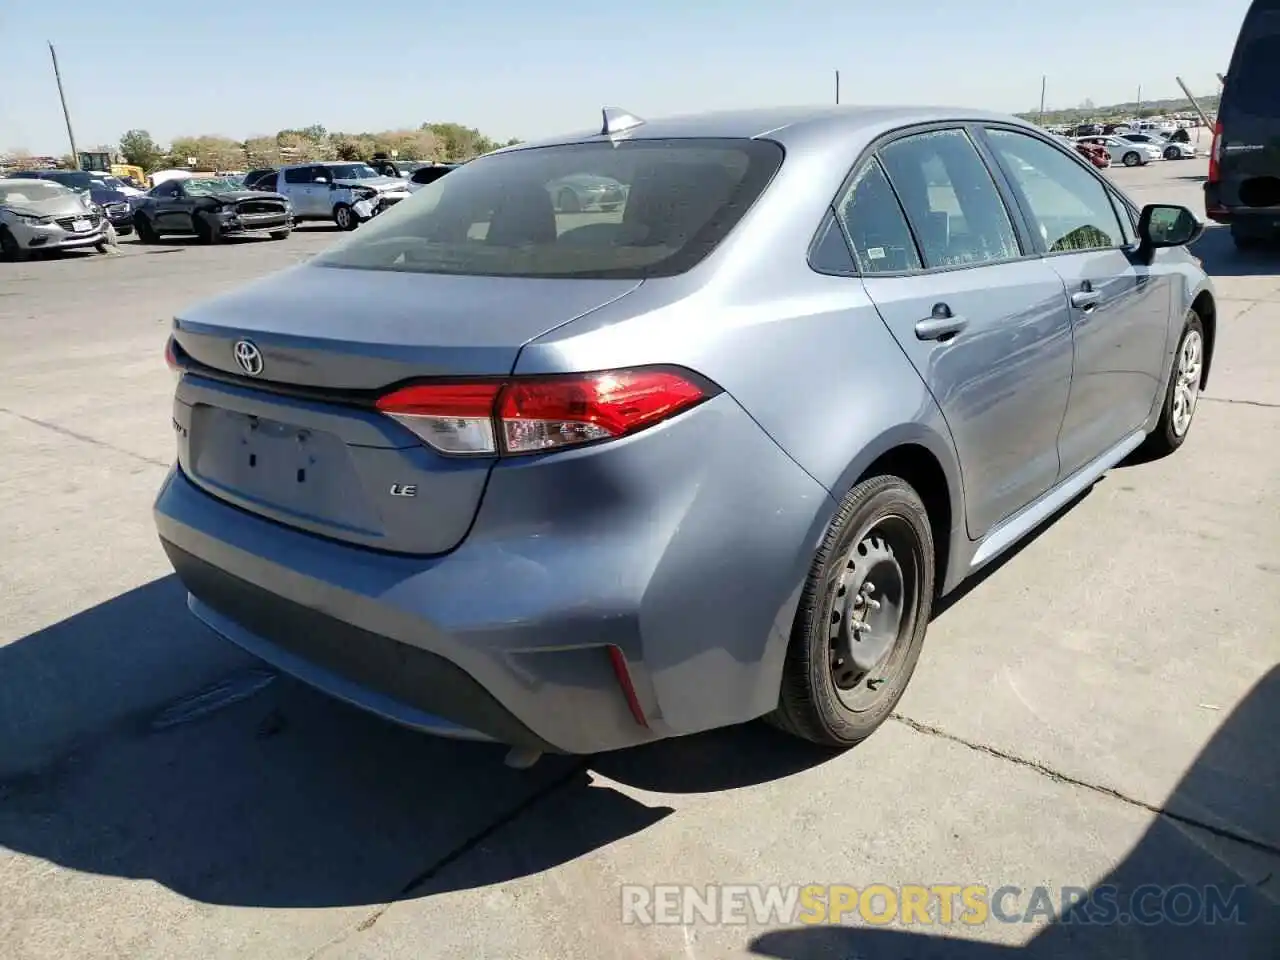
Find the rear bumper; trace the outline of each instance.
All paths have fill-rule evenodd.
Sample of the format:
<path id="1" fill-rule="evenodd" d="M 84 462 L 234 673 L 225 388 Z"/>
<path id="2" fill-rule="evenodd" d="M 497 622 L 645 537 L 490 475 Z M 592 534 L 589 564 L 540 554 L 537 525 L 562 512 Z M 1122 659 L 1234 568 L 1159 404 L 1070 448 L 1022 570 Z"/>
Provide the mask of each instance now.
<path id="1" fill-rule="evenodd" d="M 657 428 L 601 447 L 505 462 L 494 468 L 472 532 L 454 552 L 433 558 L 390 555 L 304 533 L 225 504 L 172 470 L 157 498 L 155 513 L 160 539 L 191 596 L 191 610 L 229 640 L 322 690 L 395 721 L 441 735 L 474 737 L 574 754 L 598 752 L 753 719 L 775 707 L 792 617 L 810 558 L 834 505 L 824 490 L 773 443 L 730 397 L 722 395 Z M 630 692 L 617 672 L 622 660 Z"/>
<path id="2" fill-rule="evenodd" d="M 1227 203 L 1225 198 L 1227 194 L 1222 183 L 1205 182 L 1204 187 L 1205 209 L 1206 218 L 1212 221 L 1225 224 L 1236 224 L 1261 233 L 1280 231 L 1280 206 L 1260 207 L 1253 207 L 1235 203 Z M 1238 194 L 1233 192 L 1229 195 L 1234 199 Z"/>

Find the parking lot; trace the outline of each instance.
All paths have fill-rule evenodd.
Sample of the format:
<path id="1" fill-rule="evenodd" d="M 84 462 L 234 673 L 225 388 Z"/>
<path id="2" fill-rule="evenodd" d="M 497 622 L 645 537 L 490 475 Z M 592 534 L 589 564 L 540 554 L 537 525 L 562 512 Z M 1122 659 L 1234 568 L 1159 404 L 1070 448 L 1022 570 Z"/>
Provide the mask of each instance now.
<path id="1" fill-rule="evenodd" d="M 1186 447 L 1168 460 L 1124 464 L 938 614 L 915 678 L 892 721 L 859 748 L 833 756 L 755 724 L 597 758 L 547 758 L 524 773 L 504 768 L 500 748 L 435 740 L 382 723 L 264 670 L 191 619 L 153 532 L 150 503 L 171 460 L 170 375 L 161 357 L 170 317 L 186 304 L 303 260 L 339 237 L 330 225 L 305 226 L 282 241 L 122 243 L 119 255 L 73 255 L 0 267 L 0 882 L 0 942 L 7 957 L 534 958 L 964 958 L 1200 956 L 1273 957 L 1280 938 L 1280 352 L 1280 253 L 1237 253 L 1223 228 L 1211 227 L 1195 249 L 1219 287 L 1218 337 L 1211 379 Z M 1018 886 L 1006 909 L 1021 921 L 941 925 L 623 924 L 623 885 L 709 884 Z M 1062 889 L 1146 886 L 1239 889 L 1240 922 L 1068 925 L 1029 907 L 1032 888 L 1046 887 L 1057 910 Z M 1203 158 L 1109 172 L 1138 202 L 1181 202 L 1199 213 Z"/>

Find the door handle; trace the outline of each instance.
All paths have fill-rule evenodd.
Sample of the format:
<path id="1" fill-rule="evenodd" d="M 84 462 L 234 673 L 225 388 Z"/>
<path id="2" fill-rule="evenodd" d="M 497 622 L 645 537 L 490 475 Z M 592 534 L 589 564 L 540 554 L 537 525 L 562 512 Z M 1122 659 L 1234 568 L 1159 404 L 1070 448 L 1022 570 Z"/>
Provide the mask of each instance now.
<path id="1" fill-rule="evenodd" d="M 946 303 L 939 303 L 934 306 L 930 317 L 917 321 L 914 328 L 917 338 L 923 341 L 948 341 L 968 325 L 968 319 L 954 314 Z"/>
<path id="2" fill-rule="evenodd" d="M 1101 299 L 1100 294 L 1092 290 L 1083 290 L 1075 292 L 1071 295 L 1070 300 L 1072 306 L 1086 312 L 1090 311 L 1097 306 Z"/>

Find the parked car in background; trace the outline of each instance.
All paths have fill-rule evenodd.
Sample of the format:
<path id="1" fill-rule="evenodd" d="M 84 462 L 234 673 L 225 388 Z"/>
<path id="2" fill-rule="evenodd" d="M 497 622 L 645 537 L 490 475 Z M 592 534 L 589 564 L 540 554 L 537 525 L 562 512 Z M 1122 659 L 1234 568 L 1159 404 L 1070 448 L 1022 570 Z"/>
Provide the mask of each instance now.
<path id="1" fill-rule="evenodd" d="M 1104 147 L 1086 142 L 1073 140 L 1065 136 L 1057 136 L 1056 139 L 1065 146 L 1077 152 L 1097 168 L 1103 169 L 1111 167 L 1110 155 Z"/>
<path id="2" fill-rule="evenodd" d="M 134 212 L 133 218 L 140 242 L 151 243 L 166 235 L 193 235 L 203 243 L 216 243 L 227 237 L 266 232 L 274 241 L 288 238 L 293 226 L 293 215 L 288 200 L 282 195 L 245 190 L 241 181 L 224 179 L 180 178 L 166 181 L 153 189 Z"/>
<path id="3" fill-rule="evenodd" d="M 274 168 L 263 168 L 249 171 L 244 178 L 244 185 L 246 189 L 258 189 L 258 184 L 265 181 L 277 172 Z M 265 188 L 270 191 L 274 191 L 274 181 L 271 180 L 272 186 Z"/>
<path id="4" fill-rule="evenodd" d="M 327 162 L 282 166 L 277 173 L 276 190 L 290 200 L 296 220 L 331 220 L 344 230 L 352 230 L 408 197 L 410 193 L 404 179 L 382 176 L 366 164 L 354 162 Z"/>
<path id="5" fill-rule="evenodd" d="M 1106 150 L 1113 164 L 1118 163 L 1128 167 L 1143 165 L 1162 158 L 1162 151 L 1150 144 L 1134 143 L 1117 136 L 1105 136 L 1080 137 L 1081 142 L 1102 147 Z"/>
<path id="6" fill-rule="evenodd" d="M 606 212 L 617 210 L 627 198 L 625 188 L 615 179 L 587 174 L 573 174 L 548 182 L 546 188 L 551 195 L 557 212 L 574 213 L 595 210 Z"/>
<path id="7" fill-rule="evenodd" d="M 408 189 L 412 192 L 416 192 L 426 186 L 430 185 L 456 168 L 458 164 L 438 163 L 433 163 L 420 166 L 408 176 Z"/>
<path id="8" fill-rule="evenodd" d="M 919 107 L 745 110 L 648 122 L 608 110 L 599 132 L 513 146 L 468 162 L 313 258 L 177 315 L 165 355 L 178 377 L 173 413 L 177 459 L 154 505 L 159 535 L 197 617 L 219 634 L 321 690 L 420 730 L 511 744 L 516 765 L 549 750 L 585 755 L 768 716 L 789 733 L 835 747 L 860 742 L 891 715 L 920 657 L 935 601 L 1015 546 L 1141 445 L 1153 456 L 1176 450 L 1188 435 L 1212 354 L 1217 309 L 1211 281 L 1185 247 L 1202 229 L 1188 209 L 1161 204 L 1141 208 L 1064 145 L 1012 116 Z M 624 188 L 616 214 L 556 212 L 556 185 L 581 180 Z"/>
<path id="9" fill-rule="evenodd" d="M 0 178 L 0 258 L 11 261 L 26 259 L 31 253 L 95 247 L 99 252 L 106 252 L 109 244 L 106 234 L 106 219 L 95 207 L 87 193 L 75 190 L 47 178 Z"/>
<path id="10" fill-rule="evenodd" d="M 133 233 L 133 198 L 118 190 L 100 186 L 96 180 L 90 191 L 90 198 L 100 211 L 107 219 L 118 236 L 127 236 Z"/>
<path id="11" fill-rule="evenodd" d="M 1246 248 L 1280 241 L 1280 95 L 1280 0 L 1254 0 L 1241 25 L 1224 85 L 1213 137 L 1208 175 L 1204 188 L 1205 209 L 1207 218 L 1228 225 L 1236 246 Z"/>
<path id="12" fill-rule="evenodd" d="M 1195 157 L 1196 153 L 1189 143 L 1176 142 L 1160 134 L 1152 133 L 1131 133 L 1122 135 L 1120 138 L 1132 143 L 1146 144 L 1155 147 L 1165 160 L 1191 159 Z"/>

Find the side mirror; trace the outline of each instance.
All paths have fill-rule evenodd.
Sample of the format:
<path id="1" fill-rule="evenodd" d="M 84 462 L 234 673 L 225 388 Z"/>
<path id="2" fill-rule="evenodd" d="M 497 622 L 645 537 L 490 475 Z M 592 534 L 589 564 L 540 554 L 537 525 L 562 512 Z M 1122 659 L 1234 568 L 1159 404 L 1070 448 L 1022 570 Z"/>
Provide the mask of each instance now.
<path id="1" fill-rule="evenodd" d="M 1142 249 L 1149 252 L 1162 248 L 1185 246 L 1199 238 L 1205 227 L 1188 208 L 1176 205 L 1151 204 L 1143 208 L 1139 219 L 1138 232 Z"/>

